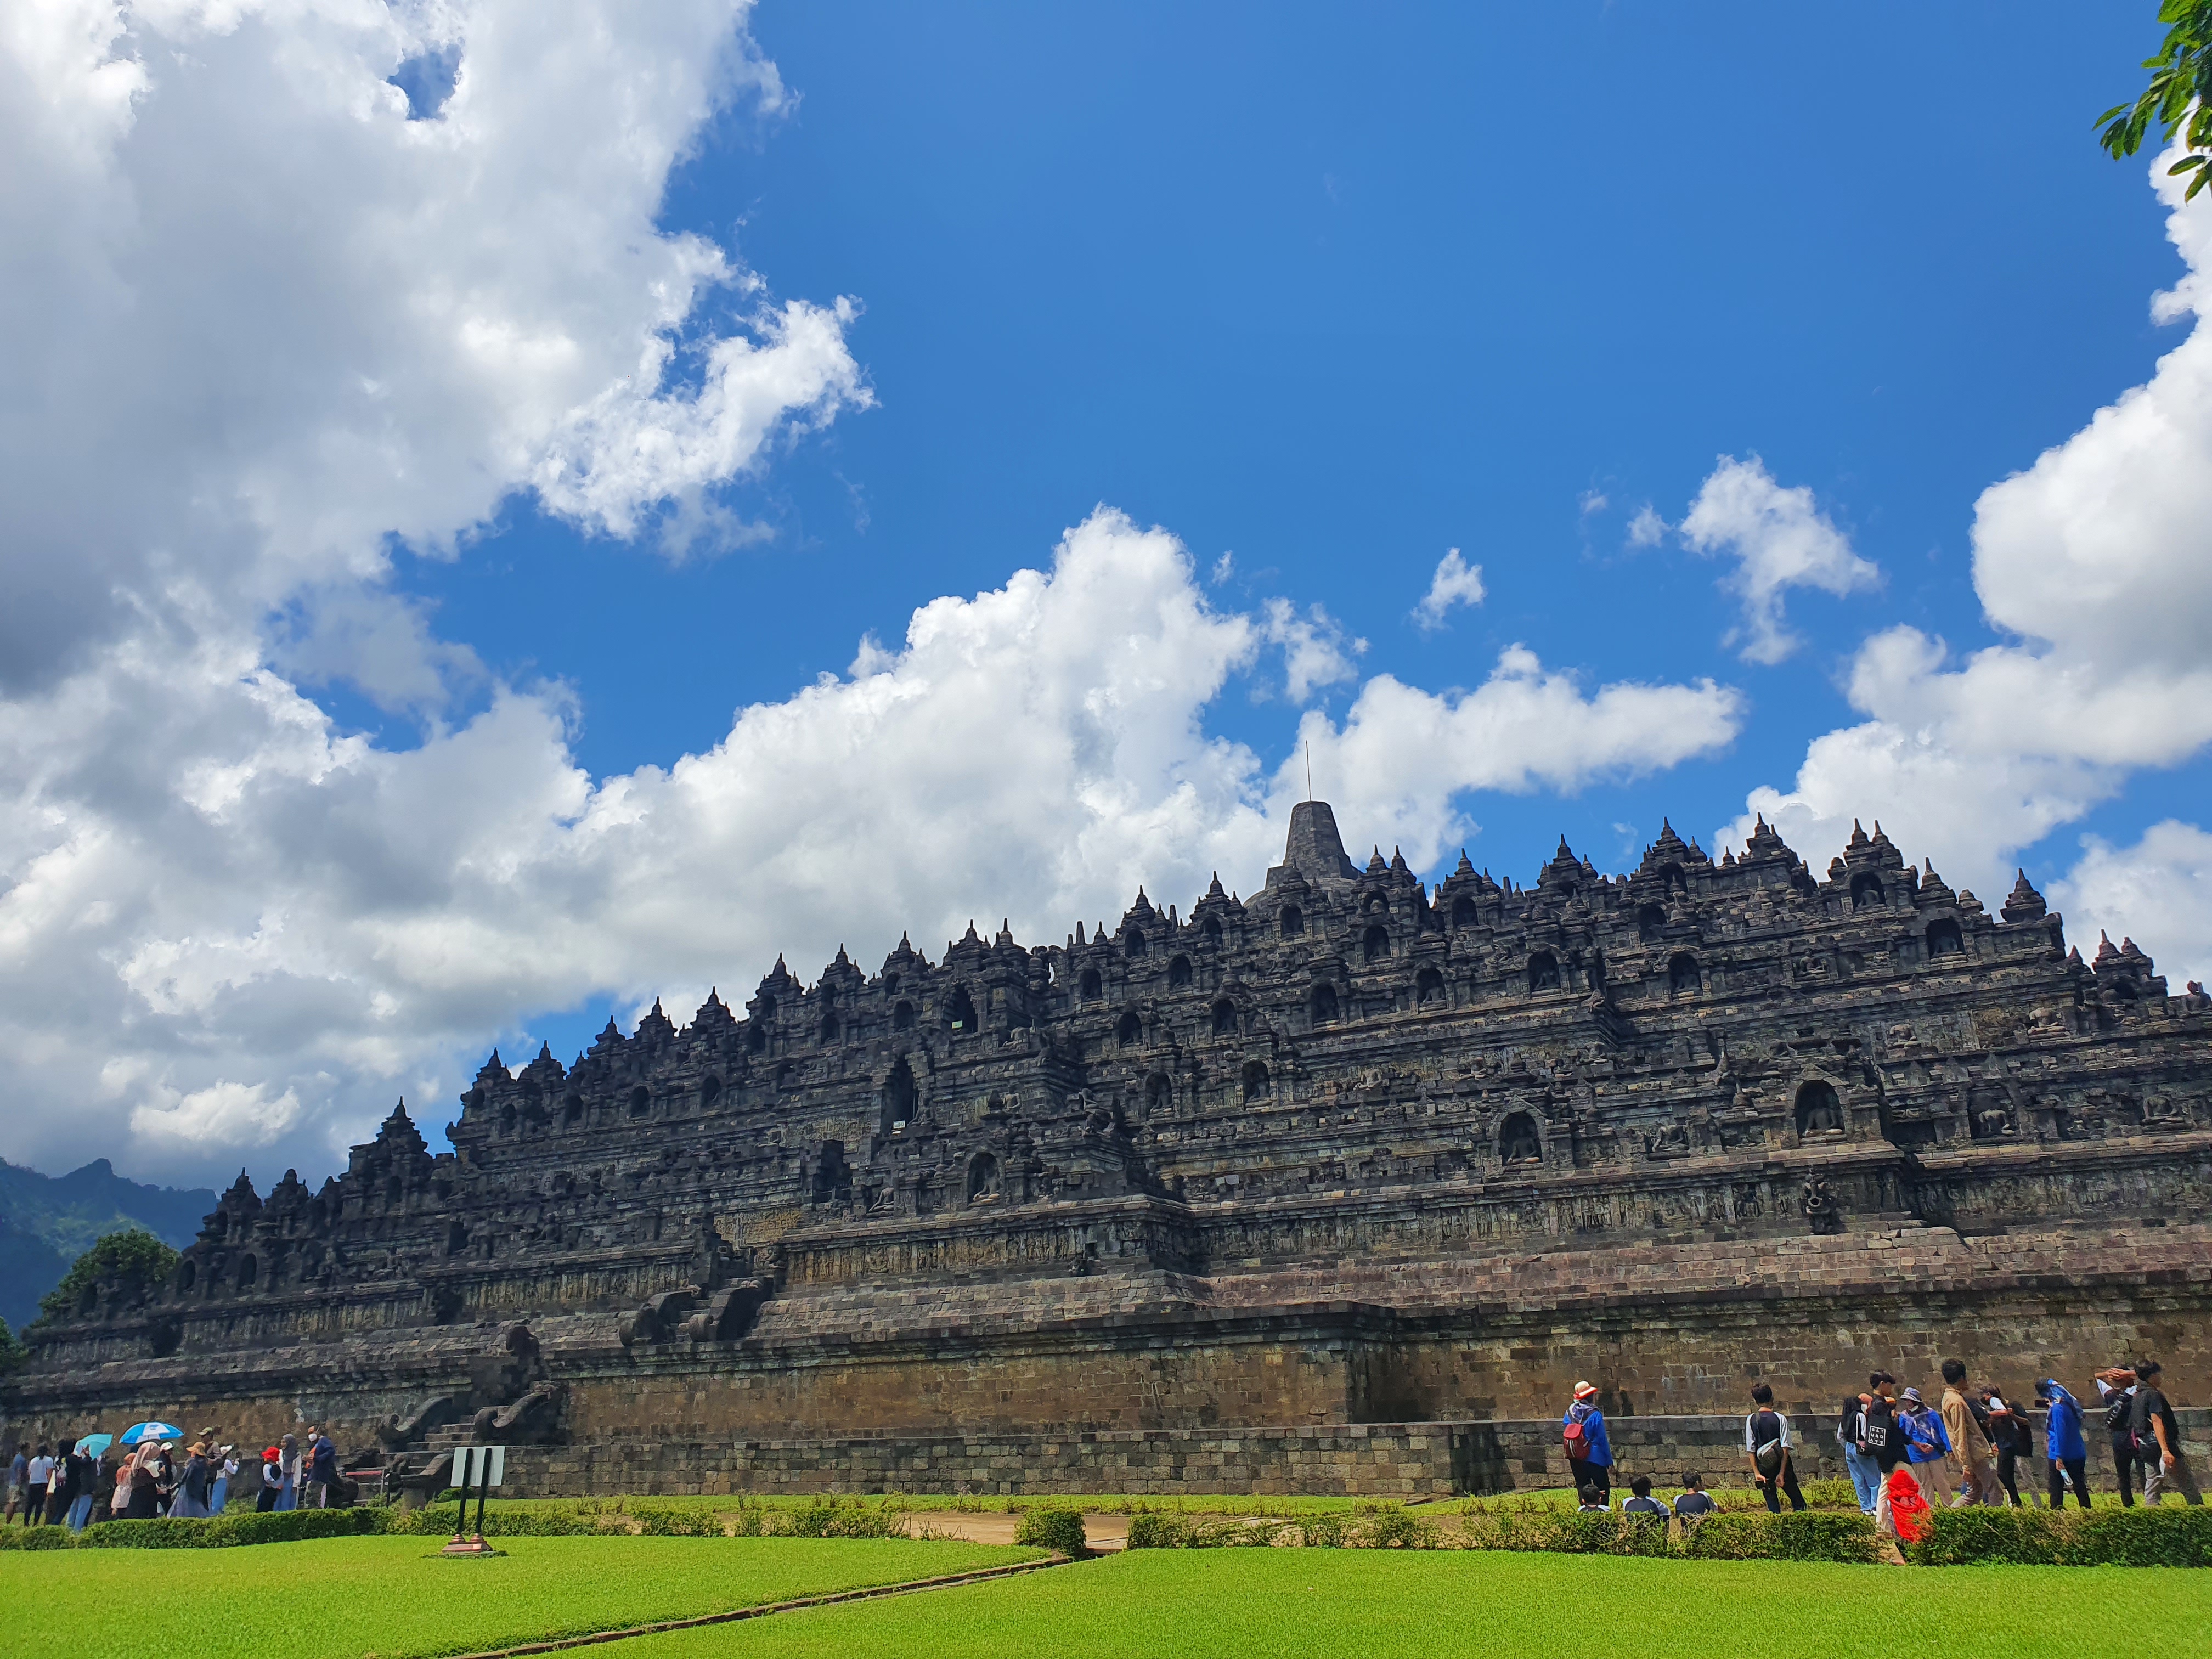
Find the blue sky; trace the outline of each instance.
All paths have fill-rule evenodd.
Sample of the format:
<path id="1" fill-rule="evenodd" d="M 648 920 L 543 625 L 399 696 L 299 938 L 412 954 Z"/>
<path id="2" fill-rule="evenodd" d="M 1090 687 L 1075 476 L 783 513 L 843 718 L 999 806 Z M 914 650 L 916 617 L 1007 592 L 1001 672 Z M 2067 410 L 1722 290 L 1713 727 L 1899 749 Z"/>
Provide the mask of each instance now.
<path id="1" fill-rule="evenodd" d="M 1602 678 L 1712 673 L 1744 685 L 1756 713 L 1729 752 L 1625 787 L 1480 805 L 1498 859 L 1533 868 L 1559 830 L 1617 858 L 1619 819 L 1650 834 L 1665 811 L 1702 830 L 1795 766 L 1808 735 L 1845 720 L 1838 661 L 1884 623 L 1909 620 L 1966 646 L 1990 638 L 1972 592 L 1966 532 L 1975 496 L 2067 435 L 2177 342 L 2145 305 L 2179 270 L 2140 172 L 2096 150 L 2088 119 L 2130 83 L 2146 31 L 2120 7 L 1877 7 L 1841 20 L 1758 6 L 1477 8 L 1124 7 L 1078 16 L 1066 8 L 849 6 L 765 9 L 755 33 L 803 101 L 788 120 L 724 119 L 672 183 L 665 222 L 734 241 L 781 293 L 856 295 L 866 310 L 852 338 L 881 405 L 796 443 L 764 482 L 730 495 L 773 539 L 686 562 L 575 532 L 519 504 L 456 562 L 408 561 L 404 581 L 497 668 L 564 678 L 583 699 L 579 757 L 597 774 L 671 762 L 723 736 L 732 711 L 845 667 L 862 632 L 895 640 L 915 605 L 999 585 L 1102 501 L 1174 532 L 1202 560 L 1235 550 L 1233 592 L 1321 602 L 1371 647 L 1364 662 L 1433 684 L 1474 681 L 1512 641 Z M 1718 643 L 1730 620 L 1711 563 L 1678 549 L 1626 549 L 1628 514 L 1646 501 L 1675 519 L 1720 454 L 1757 453 L 1783 483 L 1808 485 L 1886 578 L 1881 592 L 1792 602 L 1808 647 L 1781 668 L 1747 672 Z M 1425 637 L 1407 617 L 1447 546 L 1483 564 L 1492 598 Z M 1282 707 L 1226 696 L 1210 722 L 1276 756 L 1291 741 Z"/>
<path id="2" fill-rule="evenodd" d="M 1665 817 L 1712 843 L 1760 796 L 1818 869 L 1855 810 L 1978 884 L 2021 860 L 2100 921 L 2142 914 L 2179 969 L 2212 966 L 2204 760 L 2191 660 L 2130 680 L 2126 629 L 2199 555 L 2188 532 L 2142 532 L 2151 571 L 2076 642 L 2039 576 L 2112 558 L 2087 530 L 2042 551 L 2031 534 L 2125 471 L 2081 434 L 2193 329 L 2151 309 L 2191 270 L 2142 161 L 2105 158 L 2091 118 L 2134 90 L 2156 33 L 2148 5 L 1366 7 L 689 4 L 649 17 L 562 0 L 502 35 L 509 0 L 360 23 L 333 10 L 172 40 L 138 16 L 67 83 L 112 130 L 54 141 L 21 232 L 71 252 L 105 188 L 153 224 L 111 257 L 134 309 L 178 318 L 154 355 L 94 301 L 56 301 L 119 367 L 9 413 L 149 459 L 143 489 L 20 459 L 6 484 L 42 583 L 94 542 L 117 546 L 110 607 L 82 594 L 1 644 L 0 780 L 59 826 L 0 848 L 15 888 L 98 832 L 138 859 L 70 863 L 71 896 L 1 968 L 69 1000 L 44 1018 L 133 1034 L 34 1083 L 9 1157 L 136 1146 L 142 1162 L 331 1158 L 401 1089 L 447 1099 L 490 1040 L 573 1054 L 611 1012 L 750 984 L 782 948 L 808 975 L 847 935 L 860 961 L 969 913 L 1054 939 L 1149 872 L 1154 897 L 1188 902 L 1208 867 L 1255 886 L 1302 718 L 1325 720 L 1318 782 L 1353 837 L 1528 878 L 1562 833 L 1605 869 L 1627 868 Z M 978 682 L 1005 709 L 945 708 L 945 790 L 899 783 L 828 714 L 820 778 L 762 734 L 827 676 L 849 690 L 864 636 L 897 656 L 917 610 L 1003 589 L 1104 504 L 1132 522 L 1098 542 L 1101 580 L 1209 608 L 1187 656 L 1220 655 L 1122 745 L 1168 755 L 1115 812 L 1011 742 L 1003 789 L 965 775 L 1053 672 Z M 1382 776 L 1379 676 L 1447 710 L 1519 646 L 1579 687 L 1689 688 L 1717 734 L 1603 744 L 1520 727 L 1513 768 L 1439 761 L 1443 797 L 1410 805 Z M 1692 548 L 1682 521 L 1724 457 L 1754 458 L 1832 549 L 1879 578 L 1781 591 L 1794 650 L 1748 660 L 1730 580 L 1744 547 Z M 67 786 L 18 732 L 130 684 L 158 634 L 191 727 L 86 726 Z M 2111 693 L 2148 735 L 1991 739 L 2010 672 Z M 376 88 L 458 65 L 451 103 L 346 125 L 286 67 L 311 49 Z M 659 472 L 638 433 L 691 434 L 731 340 L 798 377 Z M 1264 621 L 1277 599 L 1318 629 L 1335 668 L 1300 689 Z M 1413 613 L 1448 549 L 1480 568 L 1484 597 L 1424 629 Z M 666 770 L 716 753 L 748 705 L 769 709 L 679 823 Z M 1851 730 L 1934 765 L 1936 779 L 1808 746 Z M 1985 491 L 2066 445 L 2051 477 L 1994 495 L 1978 595 L 1975 515 Z M 1188 550 L 1186 582 L 1132 539 L 1156 525 Z M 161 165 L 164 152 L 240 173 L 238 195 Z M 1949 645 L 1947 667 L 1882 668 L 1917 638 Z M 956 824 L 979 789 L 994 834 L 963 849 Z M 787 303 L 817 321 L 811 348 L 763 321 Z M 139 77 L 129 117 L 97 91 L 121 64 Z M 1330 777 L 1360 726 L 1370 769 Z M 883 823 L 824 804 L 882 791 Z M 700 896 L 700 915 L 653 920 L 668 892 Z M 1671 529 L 1632 543 L 1640 509 Z"/>

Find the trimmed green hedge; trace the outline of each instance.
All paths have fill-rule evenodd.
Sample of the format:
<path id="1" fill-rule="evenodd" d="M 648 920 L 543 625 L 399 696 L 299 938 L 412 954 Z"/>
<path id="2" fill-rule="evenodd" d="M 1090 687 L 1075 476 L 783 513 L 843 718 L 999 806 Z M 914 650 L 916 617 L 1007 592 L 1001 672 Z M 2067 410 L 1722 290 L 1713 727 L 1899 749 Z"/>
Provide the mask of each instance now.
<path id="1" fill-rule="evenodd" d="M 1025 1511 L 1018 1525 L 1014 1540 L 1017 1544 L 1045 1548 L 1072 1559 L 1080 1559 L 1089 1553 L 1083 1516 L 1077 1509 L 1064 1507 L 1047 1507 Z"/>
<path id="2" fill-rule="evenodd" d="M 1859 1563 L 1880 1559 L 1880 1541 L 1871 1520 L 1855 1511 L 1844 1515 L 1808 1510 L 1773 1515 L 1758 1511 L 1710 1515 L 1679 1530 L 1656 1518 L 1641 1518 L 1618 1511 L 1598 1513 L 1529 1509 L 1468 1517 L 1462 1542 L 1467 1548 L 1718 1559 L 1783 1559 Z"/>
<path id="3" fill-rule="evenodd" d="M 87 1527 L 76 1540 L 78 1547 L 191 1548 L 221 1547 L 360 1534 L 381 1531 L 381 1511 L 367 1508 L 238 1513 L 203 1519 L 170 1518 L 110 1520 Z"/>
<path id="4" fill-rule="evenodd" d="M 1686 1529 L 1680 1552 L 1687 1558 L 1710 1559 L 1771 1559 L 1863 1563 L 1880 1559 L 1880 1537 L 1873 1521 L 1861 1513 L 1839 1514 L 1810 1510 L 1772 1514 L 1710 1515 Z"/>
<path id="5" fill-rule="evenodd" d="M 0 1528 L 0 1549 L 38 1550 L 64 1549 L 75 1547 L 76 1538 L 65 1526 L 42 1524 L 30 1527 Z"/>
<path id="6" fill-rule="evenodd" d="M 1937 1565 L 1993 1563 L 2027 1565 L 2212 1567 L 2212 1507 L 2112 1507 L 2080 1510 L 1975 1508 L 1934 1511 L 1928 1537 L 1911 1547 L 1911 1559 L 1917 1564 Z"/>
<path id="7" fill-rule="evenodd" d="M 1618 1511 L 1589 1514 L 1574 1510 L 1517 1511 L 1499 1516 L 1493 1528 L 1470 1525 L 1466 1534 L 1470 1547 L 1516 1551 L 1651 1556 L 1668 1553 L 1668 1529 L 1663 1520 L 1635 1517 Z"/>

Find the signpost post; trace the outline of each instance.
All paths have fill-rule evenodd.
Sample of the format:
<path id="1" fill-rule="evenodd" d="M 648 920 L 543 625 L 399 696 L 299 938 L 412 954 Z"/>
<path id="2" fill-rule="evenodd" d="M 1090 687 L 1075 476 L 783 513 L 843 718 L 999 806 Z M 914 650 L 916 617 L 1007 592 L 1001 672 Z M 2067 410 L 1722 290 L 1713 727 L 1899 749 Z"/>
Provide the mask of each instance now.
<path id="1" fill-rule="evenodd" d="M 505 1447 L 498 1445 L 484 1446 L 469 1445 L 453 1449 L 453 1484 L 461 1494 L 459 1530 L 440 1553 L 447 1555 L 495 1555 L 501 1553 L 486 1544 L 482 1534 L 485 1505 L 489 1488 L 503 1484 Z M 477 1496 L 478 1511 L 477 1529 L 472 1537 L 466 1530 L 466 1508 L 472 1488 Z"/>

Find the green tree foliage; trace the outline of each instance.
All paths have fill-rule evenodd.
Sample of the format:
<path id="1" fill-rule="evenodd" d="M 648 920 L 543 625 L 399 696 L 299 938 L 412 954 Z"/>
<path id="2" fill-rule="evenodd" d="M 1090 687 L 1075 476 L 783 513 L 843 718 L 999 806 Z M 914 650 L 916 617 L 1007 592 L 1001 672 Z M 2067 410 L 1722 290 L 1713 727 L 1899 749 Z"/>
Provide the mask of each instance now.
<path id="1" fill-rule="evenodd" d="M 4 1320 L 0 1320 L 0 1377 L 3 1377 L 19 1368 L 27 1361 L 28 1351 L 17 1339 Z"/>
<path id="2" fill-rule="evenodd" d="M 175 1267 L 180 1257 L 178 1251 L 143 1229 L 106 1234 L 78 1258 L 59 1284 L 41 1299 L 40 1321 L 65 1317 L 74 1312 L 82 1296 L 96 1284 L 135 1279 L 143 1284 L 161 1283 Z"/>
<path id="3" fill-rule="evenodd" d="M 2117 106 L 2097 118 L 2102 146 L 2117 160 L 2136 155 L 2153 121 L 2162 124 L 2161 142 L 2170 143 L 2186 120 L 2188 152 L 2167 169 L 2172 176 L 2192 174 L 2185 198 L 2192 200 L 2212 176 L 2212 0 L 2163 0 L 2157 18 L 2170 26 L 2160 52 L 2143 63 L 2153 73 L 2148 87 L 2133 103 Z"/>

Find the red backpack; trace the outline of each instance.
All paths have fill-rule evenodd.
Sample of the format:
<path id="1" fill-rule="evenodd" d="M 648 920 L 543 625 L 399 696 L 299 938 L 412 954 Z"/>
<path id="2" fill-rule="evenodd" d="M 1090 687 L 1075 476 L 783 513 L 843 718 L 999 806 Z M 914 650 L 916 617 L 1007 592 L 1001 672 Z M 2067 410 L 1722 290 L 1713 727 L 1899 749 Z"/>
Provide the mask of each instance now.
<path id="1" fill-rule="evenodd" d="M 1582 1419 L 1569 1418 L 1563 1427 L 1563 1439 L 1566 1455 L 1572 1462 L 1584 1462 L 1589 1461 L 1592 1446 L 1592 1440 L 1587 1426 L 1587 1416 Z"/>

